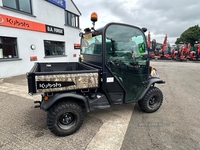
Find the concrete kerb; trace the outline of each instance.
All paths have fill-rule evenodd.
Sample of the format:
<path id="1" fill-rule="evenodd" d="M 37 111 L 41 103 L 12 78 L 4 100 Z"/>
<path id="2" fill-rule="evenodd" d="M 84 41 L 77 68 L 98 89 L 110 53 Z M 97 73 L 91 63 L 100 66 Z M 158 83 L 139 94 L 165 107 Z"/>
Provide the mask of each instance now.
<path id="1" fill-rule="evenodd" d="M 22 75 L 10 76 L 12 77 L 0 78 L 2 79 L 6 82 L 17 81 L 24 79 L 26 79 L 26 74 L 20 74 Z"/>

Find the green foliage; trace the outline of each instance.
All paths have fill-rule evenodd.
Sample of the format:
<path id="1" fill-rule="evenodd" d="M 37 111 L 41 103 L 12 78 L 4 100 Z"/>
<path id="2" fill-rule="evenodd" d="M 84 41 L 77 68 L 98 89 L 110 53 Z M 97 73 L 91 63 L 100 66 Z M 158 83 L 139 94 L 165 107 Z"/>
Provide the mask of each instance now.
<path id="1" fill-rule="evenodd" d="M 174 43 L 177 44 L 178 44 L 182 41 L 181 38 L 177 38 L 176 42 Z"/>
<path id="2" fill-rule="evenodd" d="M 200 29 L 199 25 L 195 25 L 195 26 L 189 28 L 183 32 L 179 38 L 178 37 L 175 43 L 176 44 L 180 44 L 178 43 L 183 42 L 187 44 L 188 43 L 190 43 L 192 47 L 194 45 L 195 41 L 200 41 Z"/>

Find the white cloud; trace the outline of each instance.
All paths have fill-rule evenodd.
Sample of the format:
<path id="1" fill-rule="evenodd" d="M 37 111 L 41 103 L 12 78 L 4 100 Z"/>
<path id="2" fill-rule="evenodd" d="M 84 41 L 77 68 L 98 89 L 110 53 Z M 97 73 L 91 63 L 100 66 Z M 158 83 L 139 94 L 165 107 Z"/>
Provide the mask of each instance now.
<path id="1" fill-rule="evenodd" d="M 173 2 L 168 0 L 152 0 L 154 1 L 148 0 L 100 0 L 90 1 L 74 0 L 75 3 L 83 15 L 80 18 L 80 25 L 82 29 L 93 26 L 90 20 L 90 14 L 94 11 L 98 13 L 98 21 L 96 24 L 96 28 L 99 28 L 110 22 L 121 22 L 134 25 L 141 27 L 146 27 L 151 33 L 151 39 L 155 38 L 158 42 L 162 43 L 166 34 L 168 35 L 168 40 L 172 45 L 180 35 L 183 32 L 190 27 L 196 25 L 200 23 L 200 11 L 199 7 L 200 5 L 200 1 L 194 0 L 174 0 Z"/>

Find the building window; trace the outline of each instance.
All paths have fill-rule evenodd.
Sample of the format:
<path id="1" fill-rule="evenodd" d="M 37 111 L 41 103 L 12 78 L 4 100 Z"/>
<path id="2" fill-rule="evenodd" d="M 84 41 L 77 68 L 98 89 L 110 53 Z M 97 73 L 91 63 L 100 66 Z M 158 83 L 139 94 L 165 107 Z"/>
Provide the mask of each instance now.
<path id="1" fill-rule="evenodd" d="M 67 11 L 65 11 L 65 24 L 76 28 L 79 28 L 79 16 Z"/>
<path id="2" fill-rule="evenodd" d="M 0 59 L 5 59 L 18 58 L 17 44 L 16 40 L 17 42 L 16 38 L 6 37 L 0 37 Z"/>
<path id="3" fill-rule="evenodd" d="M 8 8 L 15 9 L 15 10 L 27 13 L 32 14 L 31 4 L 31 0 L 3 0 L 3 6 Z"/>
<path id="4" fill-rule="evenodd" d="M 61 55 L 65 55 L 65 43 L 63 42 L 56 41 L 52 41 L 44 40 L 44 46 L 45 52 L 45 56 L 52 56 Z"/>

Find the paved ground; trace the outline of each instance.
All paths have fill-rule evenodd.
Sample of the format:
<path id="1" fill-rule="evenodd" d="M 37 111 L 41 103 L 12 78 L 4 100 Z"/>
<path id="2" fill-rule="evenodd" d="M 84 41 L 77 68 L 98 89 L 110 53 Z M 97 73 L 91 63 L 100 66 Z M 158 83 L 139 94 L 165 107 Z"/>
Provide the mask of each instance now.
<path id="1" fill-rule="evenodd" d="M 78 132 L 70 136 L 66 137 L 56 137 L 47 129 L 46 124 L 46 112 L 39 109 L 35 109 L 33 104 L 34 100 L 40 99 L 39 95 L 33 97 L 27 94 L 27 86 L 26 75 L 16 77 L 4 79 L 0 84 L 0 134 L 0 149 L 6 150 L 9 149 L 16 149 L 23 150 L 21 149 L 47 150 L 45 149 L 52 150 L 62 149 L 69 150 L 75 150 L 114 149 L 120 149 L 132 112 L 134 104 L 128 105 L 113 106 L 109 109 L 101 111 L 96 111 L 86 114 L 84 123 Z"/>
<path id="2" fill-rule="evenodd" d="M 200 150 L 200 127 L 199 129 L 200 121 L 200 67 L 200 63 L 188 62 L 161 61 L 160 61 L 150 63 L 156 67 L 159 72 L 161 78 L 166 81 L 166 85 L 158 85 L 164 94 L 164 102 L 161 108 L 156 112 L 152 114 L 148 114 L 141 112 L 137 105 L 135 106 L 124 140 L 122 145 L 121 150 Z"/>
<path id="3" fill-rule="evenodd" d="M 55 150 L 59 149 L 72 150 L 119 150 L 119 149 L 123 150 L 170 149 L 174 150 L 179 149 L 187 150 L 192 149 L 200 149 L 200 128 L 199 130 L 200 118 L 199 100 L 200 94 L 199 90 L 200 76 L 200 63 L 163 61 L 152 61 L 151 64 L 157 68 L 162 79 L 166 81 L 166 84 L 157 86 L 164 92 L 164 101 L 163 105 L 156 113 L 148 114 L 141 112 L 136 104 L 112 106 L 110 109 L 92 112 L 86 114 L 84 124 L 77 133 L 67 137 L 56 137 L 46 128 L 46 112 L 39 109 L 35 109 L 33 102 L 35 99 L 39 99 L 40 96 L 36 96 L 32 97 L 27 94 L 27 85 L 25 75 L 6 79 L 0 81 L 0 149 L 5 150 L 11 149 L 22 150 L 26 149 L 43 150 Z"/>

